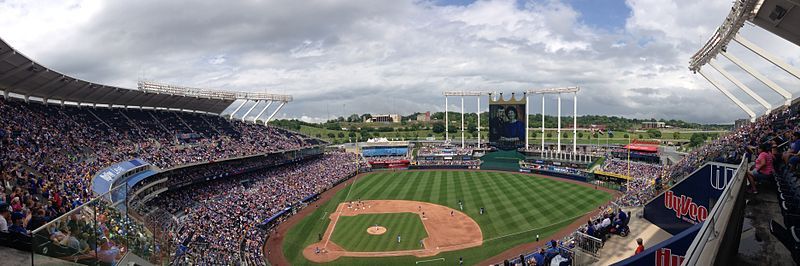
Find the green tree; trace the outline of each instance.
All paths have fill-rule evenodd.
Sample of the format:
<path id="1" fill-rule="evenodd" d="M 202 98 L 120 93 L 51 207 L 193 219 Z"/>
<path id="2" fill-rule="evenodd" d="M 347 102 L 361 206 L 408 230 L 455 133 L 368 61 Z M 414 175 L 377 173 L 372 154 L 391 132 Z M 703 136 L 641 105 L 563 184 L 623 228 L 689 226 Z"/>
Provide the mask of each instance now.
<path id="1" fill-rule="evenodd" d="M 338 134 L 338 138 L 344 138 L 345 136 L 344 132 L 339 132 Z"/>
<path id="2" fill-rule="evenodd" d="M 578 132 L 577 135 L 578 133 L 578 138 L 583 138 L 584 136 L 583 132 Z"/>
<path id="3" fill-rule="evenodd" d="M 562 134 L 562 138 L 567 138 L 568 136 L 569 135 L 565 132 L 563 133 Z"/>
<path id="4" fill-rule="evenodd" d="M 445 129 L 445 127 L 443 123 L 434 123 L 432 127 L 432 131 L 435 133 L 439 134 L 444 133 Z"/>
<path id="5" fill-rule="evenodd" d="M 351 132 L 348 133 L 348 137 L 353 138 L 357 137 L 356 136 L 356 133 L 351 131 Z"/>
<path id="6" fill-rule="evenodd" d="M 624 138 L 628 139 L 629 138 L 630 138 L 629 134 L 625 133 L 627 134 L 624 134 Z"/>
<path id="7" fill-rule="evenodd" d="M 552 132 L 547 132 L 546 135 L 547 138 L 551 138 L 552 136 Z"/>
<path id="8" fill-rule="evenodd" d="M 707 137 L 708 136 L 704 133 L 693 133 L 690 138 L 690 143 L 688 144 L 692 147 L 696 147 L 704 143 Z"/>
<path id="9" fill-rule="evenodd" d="M 643 139 L 644 138 L 642 134 L 639 134 L 638 137 L 638 139 Z"/>
<path id="10" fill-rule="evenodd" d="M 676 131 L 677 132 L 673 132 L 673 139 L 680 139 L 680 133 Z"/>
<path id="11" fill-rule="evenodd" d="M 327 137 L 332 139 L 336 137 L 335 133 L 331 132 L 329 132 L 328 134 L 327 132 Z"/>
<path id="12" fill-rule="evenodd" d="M 651 129 L 647 130 L 647 134 L 651 137 L 649 138 L 660 138 L 662 135 L 661 131 L 660 131 L 656 129 Z"/>
<path id="13" fill-rule="evenodd" d="M 353 114 L 349 116 L 347 120 L 349 122 L 362 122 L 361 117 L 357 114 Z"/>

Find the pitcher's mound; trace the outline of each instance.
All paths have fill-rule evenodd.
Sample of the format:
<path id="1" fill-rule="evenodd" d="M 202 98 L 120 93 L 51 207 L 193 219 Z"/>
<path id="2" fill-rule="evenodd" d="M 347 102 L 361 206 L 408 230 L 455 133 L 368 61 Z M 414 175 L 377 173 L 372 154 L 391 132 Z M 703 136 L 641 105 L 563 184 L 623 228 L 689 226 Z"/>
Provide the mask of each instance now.
<path id="1" fill-rule="evenodd" d="M 371 226 L 367 228 L 367 233 L 371 235 L 381 235 L 385 233 L 386 233 L 387 229 L 385 227 L 381 226 Z"/>

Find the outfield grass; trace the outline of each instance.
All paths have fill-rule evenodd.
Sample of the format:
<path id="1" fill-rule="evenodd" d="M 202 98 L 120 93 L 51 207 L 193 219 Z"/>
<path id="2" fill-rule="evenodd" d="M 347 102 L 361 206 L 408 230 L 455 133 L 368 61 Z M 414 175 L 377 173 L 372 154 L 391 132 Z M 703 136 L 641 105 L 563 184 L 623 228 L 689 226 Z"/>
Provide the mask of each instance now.
<path id="1" fill-rule="evenodd" d="M 534 241 L 537 234 L 544 239 L 598 206 L 611 199 L 611 195 L 602 191 L 565 182 L 525 174 L 481 171 L 406 171 L 394 172 L 387 171 L 373 173 L 360 178 L 354 184 L 337 193 L 332 199 L 288 231 L 282 248 L 287 259 L 295 265 L 314 264 L 303 258 L 302 249 L 317 241 L 316 234 L 324 232 L 330 221 L 327 216 L 335 210 L 338 203 L 348 200 L 367 200 L 388 199 L 424 201 L 458 209 L 458 200 L 464 201 L 464 212 L 478 223 L 483 233 L 484 242 L 483 246 L 457 251 L 447 252 L 429 258 L 445 258 L 444 262 L 438 261 L 430 264 L 451 265 L 461 256 L 469 266 L 517 245 Z M 330 264 L 345 265 L 413 264 L 422 259 L 411 256 L 378 258 L 340 258 Z M 479 214 L 480 206 L 487 210 L 483 216 Z M 356 231 L 367 230 L 362 226 L 357 226 Z M 334 234 L 342 228 L 337 224 Z"/>
<path id="2" fill-rule="evenodd" d="M 348 251 L 364 251 L 368 252 L 379 251 L 411 250 L 420 249 L 420 240 L 428 236 L 426 231 L 420 219 L 419 215 L 412 213 L 391 213 L 389 214 L 361 214 L 354 216 L 341 216 L 338 221 L 334 230 L 331 240 Z M 370 235 L 366 232 L 367 228 L 376 225 L 387 228 L 386 234 L 378 235 Z M 400 243 L 397 242 L 397 235 L 401 235 L 401 239 Z"/>

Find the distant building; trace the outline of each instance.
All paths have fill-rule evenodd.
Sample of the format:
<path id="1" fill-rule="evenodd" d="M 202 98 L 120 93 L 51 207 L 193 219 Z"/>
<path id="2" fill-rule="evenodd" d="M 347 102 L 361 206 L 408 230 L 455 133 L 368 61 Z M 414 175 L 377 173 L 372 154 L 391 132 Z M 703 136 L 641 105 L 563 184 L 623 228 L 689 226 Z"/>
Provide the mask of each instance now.
<path id="1" fill-rule="evenodd" d="M 365 122 L 370 123 L 374 122 L 393 123 L 400 123 L 401 121 L 401 116 L 398 114 L 388 114 L 384 115 L 372 115 L 372 117 L 365 119 Z"/>
<path id="2" fill-rule="evenodd" d="M 645 129 L 652 129 L 661 128 L 665 128 L 666 126 L 665 122 L 642 122 L 642 128 Z"/>
<path id="3" fill-rule="evenodd" d="M 431 119 L 430 111 L 423 113 L 417 115 L 416 118 L 417 121 L 425 122 L 429 122 Z"/>

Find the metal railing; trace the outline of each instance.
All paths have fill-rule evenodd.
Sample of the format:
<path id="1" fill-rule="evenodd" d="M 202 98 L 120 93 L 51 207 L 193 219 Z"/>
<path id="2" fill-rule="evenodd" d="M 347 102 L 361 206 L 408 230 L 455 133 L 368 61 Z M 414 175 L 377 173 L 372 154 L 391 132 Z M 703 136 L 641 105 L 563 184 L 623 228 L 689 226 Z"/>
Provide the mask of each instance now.
<path id="1" fill-rule="evenodd" d="M 160 260 L 157 256 L 162 247 L 157 246 L 153 235 L 145 226 L 142 220 L 128 213 L 125 196 L 128 189 L 127 185 L 123 184 L 76 208 L 38 228 L 31 232 L 30 241 L 32 265 L 52 264 L 56 265 L 71 264 L 96 265 L 115 265 L 134 255 L 142 260 L 155 264 L 159 264 Z M 113 195 L 123 195 L 122 199 L 117 198 Z"/>
<path id="2" fill-rule="evenodd" d="M 589 235 L 578 231 L 573 233 L 573 239 L 575 242 L 576 248 L 580 248 L 584 252 L 594 257 L 598 257 L 598 251 L 602 248 L 603 244 L 602 240 L 598 238 Z"/>

